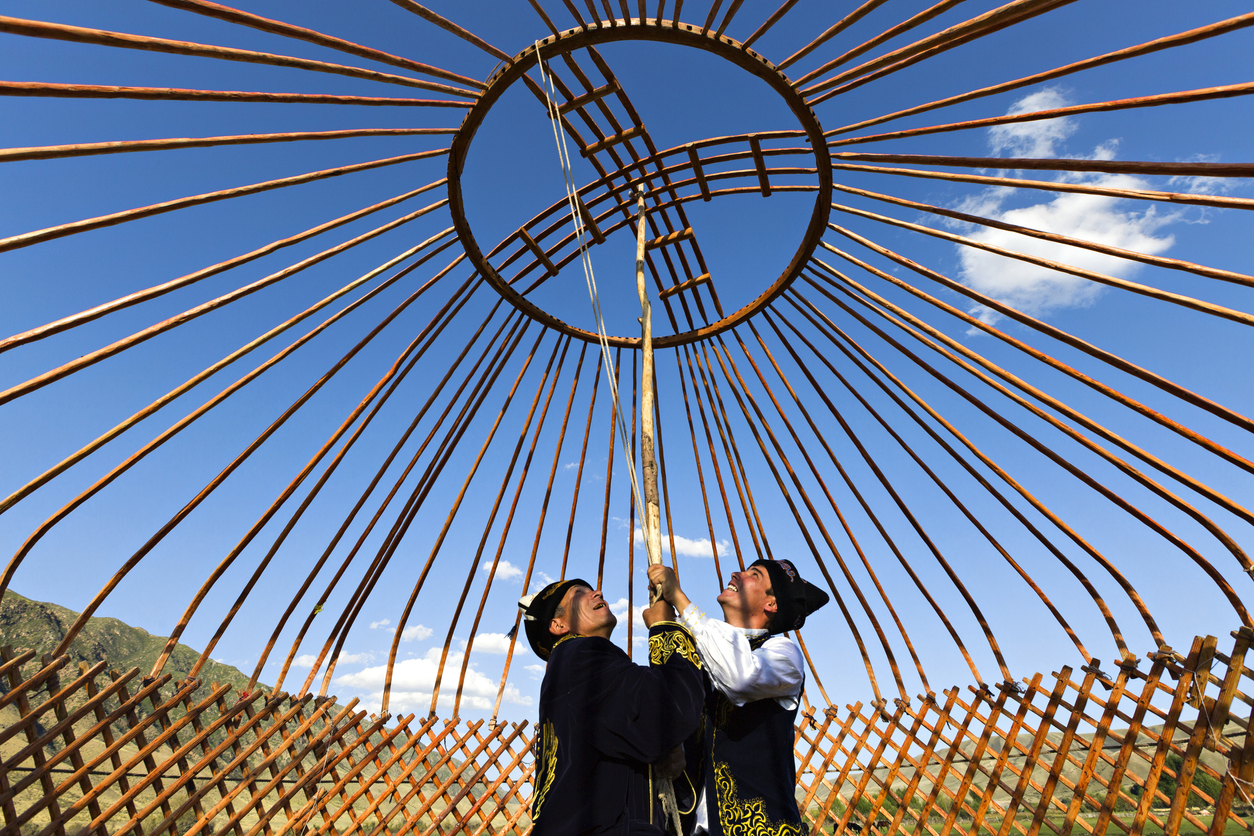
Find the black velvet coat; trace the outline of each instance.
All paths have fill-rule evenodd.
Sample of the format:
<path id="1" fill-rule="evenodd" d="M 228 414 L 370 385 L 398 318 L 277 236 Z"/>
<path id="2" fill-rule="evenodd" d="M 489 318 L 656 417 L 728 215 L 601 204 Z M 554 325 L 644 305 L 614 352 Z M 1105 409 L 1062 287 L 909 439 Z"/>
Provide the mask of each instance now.
<path id="1" fill-rule="evenodd" d="M 700 662 L 690 633 L 678 623 L 666 622 L 653 625 L 649 635 L 649 667 L 633 664 L 624 651 L 605 638 L 570 636 L 553 648 L 541 687 L 532 808 L 533 836 L 581 836 L 595 834 L 661 836 L 665 825 L 662 807 L 650 793 L 648 764 L 656 762 L 694 733 L 701 719 L 705 691 Z"/>

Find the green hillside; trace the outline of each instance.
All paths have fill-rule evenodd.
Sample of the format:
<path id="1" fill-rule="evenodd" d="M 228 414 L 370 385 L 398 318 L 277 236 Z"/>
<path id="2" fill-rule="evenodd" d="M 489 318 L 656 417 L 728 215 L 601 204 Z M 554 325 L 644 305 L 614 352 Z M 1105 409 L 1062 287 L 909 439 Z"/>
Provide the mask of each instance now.
<path id="1" fill-rule="evenodd" d="M 115 618 L 91 618 L 70 646 L 71 668 L 83 661 L 92 666 L 101 660 L 108 660 L 108 669 L 124 671 L 136 666 L 144 676 L 151 670 L 167 639 L 129 625 Z M 0 603 L 0 646 L 9 645 L 16 651 L 28 648 L 35 650 L 36 656 L 25 668 L 31 674 L 43 654 L 53 652 L 79 613 L 55 604 L 32 601 L 12 591 L 6 591 Z M 199 677 L 203 683 L 231 684 L 237 692 L 246 686 L 249 677 L 236 668 L 210 660 L 201 669 Z M 186 678 L 199 655 L 198 651 L 178 643 L 163 671 L 171 675 L 173 683 Z"/>

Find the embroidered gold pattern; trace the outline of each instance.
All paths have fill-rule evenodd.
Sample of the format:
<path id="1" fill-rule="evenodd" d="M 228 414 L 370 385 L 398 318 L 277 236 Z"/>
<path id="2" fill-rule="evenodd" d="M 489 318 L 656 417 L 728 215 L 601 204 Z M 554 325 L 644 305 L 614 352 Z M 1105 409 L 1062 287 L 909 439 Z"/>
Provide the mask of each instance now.
<path id="1" fill-rule="evenodd" d="M 650 663 L 656 665 L 664 664 L 676 653 L 694 664 L 699 669 L 703 668 L 691 635 L 684 629 L 676 629 L 663 632 L 650 636 L 649 642 L 650 654 Z"/>
<path id="2" fill-rule="evenodd" d="M 533 820 L 539 817 L 547 794 L 555 778 L 557 753 L 559 743 L 551 720 L 546 720 L 543 725 L 540 741 L 540 748 L 536 760 L 538 771 L 535 785 L 537 789 L 533 803 L 531 816 Z"/>
<path id="3" fill-rule="evenodd" d="M 718 817 L 724 836 L 804 836 L 809 832 L 805 823 L 775 822 L 765 813 L 763 799 L 740 800 L 735 783 L 728 765 L 723 762 L 715 762 L 715 780 L 718 799 Z"/>

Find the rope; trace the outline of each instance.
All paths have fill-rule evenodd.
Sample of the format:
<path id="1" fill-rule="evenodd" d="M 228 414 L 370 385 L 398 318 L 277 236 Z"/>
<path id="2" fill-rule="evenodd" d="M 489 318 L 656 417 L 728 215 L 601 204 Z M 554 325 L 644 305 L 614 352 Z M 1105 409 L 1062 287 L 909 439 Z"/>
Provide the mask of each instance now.
<path id="1" fill-rule="evenodd" d="M 577 192 L 564 133 L 559 125 L 560 115 L 554 100 L 556 91 L 547 73 L 540 52 L 540 40 L 534 43 L 546 104 L 554 132 L 570 213 L 579 244 L 581 262 L 597 327 L 598 341 L 609 381 L 613 409 L 622 442 L 622 450 L 629 471 L 632 497 L 642 529 L 648 523 L 637 478 L 636 464 L 631 452 L 626 424 L 620 403 L 616 373 L 611 355 L 595 278 L 588 247 L 586 231 L 577 203 Z M 656 782 L 657 798 L 661 800 L 664 813 L 677 836 L 682 834 L 679 809 L 671 779 L 659 777 Z M 650 824 L 653 824 L 654 794 L 655 784 L 652 765 L 648 765 Z M 651 381 L 645 381 L 643 385 L 651 385 Z"/>
<path id="2" fill-rule="evenodd" d="M 581 262 L 597 327 L 598 342 L 609 381 L 613 409 L 630 478 L 632 496 L 642 528 L 646 520 L 644 507 L 637 479 L 636 464 L 630 450 L 628 433 L 619 398 L 617 376 L 611 355 L 595 278 L 588 247 L 586 230 L 577 205 L 577 193 L 564 133 L 559 126 L 560 116 L 554 99 L 556 91 L 546 71 L 540 52 L 540 40 L 534 44 L 546 105 L 553 128 L 569 208 L 579 244 Z"/>

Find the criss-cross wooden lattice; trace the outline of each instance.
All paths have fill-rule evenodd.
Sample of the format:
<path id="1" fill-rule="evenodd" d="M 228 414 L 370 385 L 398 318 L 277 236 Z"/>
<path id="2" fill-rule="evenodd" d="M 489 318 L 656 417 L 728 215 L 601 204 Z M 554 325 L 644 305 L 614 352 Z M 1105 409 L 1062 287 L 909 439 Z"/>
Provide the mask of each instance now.
<path id="1" fill-rule="evenodd" d="M 83 833 L 192 836 L 197 833 L 280 834 L 526 833 L 534 763 L 530 724 L 378 718 L 350 703 L 273 693 L 236 694 L 227 686 L 140 680 L 137 671 L 105 674 L 103 662 L 72 671 L 65 656 L 35 664 L 31 650 L 17 655 L 4 648 L 0 709 L 16 715 L 1 735 L 0 805 L 8 833 Z M 1247 734 L 1254 705 L 1245 657 L 1254 633 L 1243 628 L 1226 655 L 1214 637 L 1196 639 L 1186 657 L 1162 650 L 1107 675 L 1093 665 L 986 689 L 956 687 L 933 697 L 877 710 L 859 704 L 810 712 L 797 727 L 798 802 L 814 832 L 947 835 L 953 832 L 1009 834 L 1183 832 L 1247 832 L 1254 821 L 1254 739 Z"/>

